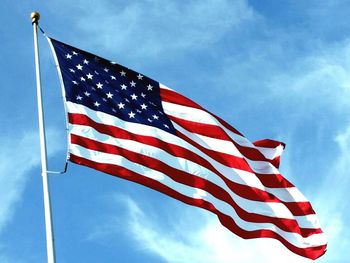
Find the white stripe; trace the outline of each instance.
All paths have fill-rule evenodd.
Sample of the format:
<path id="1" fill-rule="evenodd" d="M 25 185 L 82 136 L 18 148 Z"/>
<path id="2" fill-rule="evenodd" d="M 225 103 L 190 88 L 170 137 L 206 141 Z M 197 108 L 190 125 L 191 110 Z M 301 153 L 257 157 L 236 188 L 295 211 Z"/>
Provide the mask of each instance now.
<path id="1" fill-rule="evenodd" d="M 237 134 L 229 130 L 222 125 L 220 123 L 215 117 L 208 113 L 202 110 L 180 105 L 166 102 L 162 102 L 163 106 L 166 113 L 170 115 L 172 114 L 176 117 L 181 118 L 181 116 L 185 116 L 184 119 L 191 121 L 198 121 L 194 118 L 197 116 L 200 116 L 200 120 L 197 122 L 208 124 L 213 124 L 218 126 L 224 130 L 227 135 L 233 140 L 242 146 L 253 148 L 258 148 L 244 137 Z M 259 167 L 261 163 L 254 162 L 248 161 L 248 162 L 252 169 L 258 173 L 262 174 L 266 174 L 275 173 L 279 173 L 277 169 L 271 164 L 267 164 L 263 167 Z M 299 200 L 297 199 L 304 196 L 296 187 L 292 193 L 287 190 L 286 196 L 290 197 L 295 200 Z M 191 111 L 196 111 L 196 114 L 192 116 Z M 183 111 L 180 115 L 178 111 Z M 204 122 L 205 119 L 208 122 Z M 283 146 L 281 150 L 283 151 Z"/>
<path id="2" fill-rule="evenodd" d="M 267 188 L 269 189 L 269 193 L 271 193 L 277 197 L 278 196 L 281 201 L 290 202 L 299 202 L 308 202 L 308 199 L 295 187 L 289 187 L 287 188 Z M 291 197 L 296 199 L 292 200 L 291 200 Z M 288 191 L 285 191 L 285 189 L 288 189 Z"/>
<path id="3" fill-rule="evenodd" d="M 165 113 L 172 116 L 189 121 L 205 124 L 220 126 L 220 123 L 210 114 L 206 112 L 196 108 L 193 108 L 177 104 L 175 104 L 168 102 L 162 101 L 162 105 Z"/>
<path id="4" fill-rule="evenodd" d="M 140 142 L 112 137 L 98 132 L 89 126 L 75 125 L 74 126 L 70 133 L 119 147 L 133 152 L 154 158 L 176 169 L 192 174 L 209 181 L 226 191 L 232 198 L 238 206 L 248 212 L 254 211 L 254 213 L 277 218 L 295 219 L 295 218 L 285 205 L 281 203 L 271 202 L 263 202 L 253 201 L 239 196 L 234 193 L 219 176 L 215 174 L 206 168 L 198 164 L 186 159 L 180 157 L 176 157 L 159 148 L 145 144 Z M 319 226 L 311 225 L 308 219 L 301 218 L 302 225 L 299 223 L 300 227 L 307 228 L 319 228 Z"/>
<path id="5" fill-rule="evenodd" d="M 290 192 L 290 188 L 276 188 L 279 189 L 265 187 L 257 177 L 253 173 L 237 169 L 230 168 L 221 164 L 182 139 L 172 134 L 151 126 L 146 126 L 142 124 L 127 122 L 108 114 L 92 110 L 82 105 L 69 102 L 67 102 L 67 108 L 70 113 L 74 113 L 83 114 L 89 117 L 96 122 L 101 123 L 103 119 L 103 124 L 108 125 L 116 126 L 127 131 L 131 131 L 134 133 L 141 135 L 154 137 L 167 143 L 171 143 L 177 145 L 195 153 L 210 162 L 210 164 L 228 179 L 237 183 L 247 185 L 251 187 L 254 187 L 272 194 L 276 193 L 276 197 L 283 201 L 292 202 L 304 201 L 306 199 L 299 200 L 300 195 L 295 196 L 295 194 L 298 190 Z M 69 129 L 72 128 L 70 124 Z"/>
<path id="6" fill-rule="evenodd" d="M 230 141 L 217 139 L 206 136 L 193 133 L 187 130 L 181 126 L 173 122 L 172 123 L 177 131 L 179 131 L 203 147 L 209 150 L 213 150 L 218 152 L 222 152 L 228 154 L 241 158 L 244 158 L 252 169 L 255 172 L 263 174 L 279 174 L 279 172 L 270 162 L 258 161 L 254 161 L 250 160 L 241 154 L 234 144 Z"/>
<path id="7" fill-rule="evenodd" d="M 281 145 L 278 146 L 274 148 L 271 148 L 256 146 L 256 150 L 257 148 L 267 159 L 272 160 L 277 157 L 282 155 L 284 149 L 285 148 Z"/>
<path id="8" fill-rule="evenodd" d="M 189 121 L 205 124 L 215 125 L 223 129 L 224 132 L 234 141 L 238 144 L 245 147 L 254 148 L 260 151 L 264 156 L 270 160 L 276 157 L 281 155 L 283 151 L 283 146 L 281 145 L 276 148 L 272 148 L 258 147 L 253 144 L 245 137 L 235 133 L 228 129 L 219 122 L 216 117 L 207 112 L 200 109 L 195 108 L 168 102 L 162 102 L 163 107 L 166 114 L 182 119 Z M 201 135 L 196 134 L 197 137 Z M 233 147 L 228 145 L 227 145 L 227 147 Z M 163 88 L 163 86 L 160 87 Z"/>
<path id="9" fill-rule="evenodd" d="M 141 176 L 147 177 L 157 181 L 182 194 L 191 198 L 198 199 L 202 199 L 209 202 L 215 206 L 217 210 L 233 218 L 237 225 L 244 230 L 251 231 L 263 229 L 268 229 L 277 233 L 294 246 L 301 248 L 313 247 L 323 245 L 327 243 L 326 237 L 323 233 L 319 234 L 314 234 L 308 237 L 304 238 L 300 234 L 283 231 L 271 223 L 254 223 L 243 220 L 237 215 L 230 205 L 214 197 L 205 191 L 178 183 L 174 181 L 166 175 L 142 165 L 132 162 L 121 156 L 88 150 L 77 145 L 72 144 L 70 149 L 73 154 L 99 163 L 112 164 L 117 164 L 133 171 L 137 173 Z"/>
<path id="10" fill-rule="evenodd" d="M 165 89 L 169 90 L 174 91 L 174 90 L 168 87 L 161 83 L 159 83 L 159 85 L 161 89 Z"/>
<path id="11" fill-rule="evenodd" d="M 237 157 L 242 158 L 244 157 L 232 142 L 225 140 L 218 139 L 198 134 L 191 132 L 187 130 L 183 127 L 172 121 L 174 128 L 184 134 L 191 139 L 205 148 L 210 150 L 214 150 L 220 152 L 232 155 Z"/>
<path id="12" fill-rule="evenodd" d="M 250 160 L 246 157 L 241 154 L 233 143 L 229 141 L 212 138 L 207 136 L 201 135 L 188 131 L 183 127 L 173 122 L 172 122 L 175 128 L 198 143 L 202 146 L 208 149 L 220 152 L 231 154 L 238 157 L 243 157 L 249 164 L 254 171 L 258 173 L 267 174 L 279 174 L 278 170 L 269 162 L 259 161 L 254 161 Z M 221 126 L 221 124 L 211 115 L 206 112 L 194 108 L 190 108 L 186 106 L 178 105 L 166 102 L 163 102 L 163 105 L 165 113 L 175 117 L 196 122 Z M 250 148 L 256 148 L 252 143 Z"/>
<path id="13" fill-rule="evenodd" d="M 266 158 L 271 160 L 282 154 L 284 147 L 281 145 L 275 148 L 257 147 L 244 137 L 231 131 L 222 125 L 216 118 L 216 117 L 200 109 L 189 107 L 167 102 L 162 102 L 165 113 L 185 120 L 207 124 L 211 124 L 219 126 L 230 138 L 240 145 L 247 147 L 254 148 L 260 151 Z M 275 188 L 261 187 L 259 183 L 255 181 L 256 177 L 252 177 L 250 173 L 241 173 L 237 168 L 236 172 L 244 182 L 240 181 L 235 181 L 235 182 L 252 186 L 272 194 L 282 201 L 289 202 L 309 202 L 306 198 L 296 187 L 280 188 Z M 196 137 L 190 132 L 178 125 L 172 122 L 175 128 L 199 144 L 208 149 L 207 144 L 212 148 L 222 152 L 226 152 L 235 156 L 240 156 L 235 153 L 237 149 L 233 144 L 228 142 L 224 147 L 222 140 L 216 140 L 217 145 L 215 145 L 215 139 L 211 138 L 208 140 L 209 137 L 196 134 Z M 279 170 L 270 163 L 266 162 L 252 161 L 246 158 L 245 158 L 252 169 L 254 171 L 261 174 L 279 174 Z M 317 215 L 313 214 L 312 215 L 302 216 L 298 221 L 302 225 L 313 225 L 320 227 Z M 221 173 L 225 175 L 230 173 L 223 172 L 218 166 L 223 167 L 211 158 L 211 164 L 216 163 L 215 168 Z M 308 222 L 301 223 L 304 219 Z M 197 135 L 201 140 L 196 139 Z M 160 88 L 164 88 L 162 84 Z M 172 90 L 171 89 L 166 87 L 166 89 Z M 225 149 L 230 149 L 231 151 Z"/>
<path id="14" fill-rule="evenodd" d="M 182 133 L 202 146 L 208 149 L 217 149 L 217 151 L 225 152 L 239 157 L 238 154 L 234 154 L 234 150 L 239 150 L 231 142 L 215 139 L 209 137 L 196 134 L 195 135 L 173 122 L 174 127 Z M 257 182 L 247 183 L 247 179 L 243 180 L 246 182 L 232 180 L 232 177 L 229 177 L 231 180 L 241 184 L 247 184 L 272 194 L 282 201 L 289 202 L 308 202 L 307 198 L 295 187 L 281 188 L 275 188 L 261 187 Z M 279 174 L 278 169 L 269 162 L 257 161 L 252 161 L 245 157 L 240 155 L 245 159 L 252 170 L 260 174 Z M 283 150 L 283 146 L 282 145 L 274 149 L 275 151 L 274 155 L 281 154 Z M 307 220 L 314 223 L 316 215 L 307 215 L 311 218 Z M 221 172 L 222 170 L 215 164 L 215 168 Z M 236 173 L 238 173 L 242 176 L 242 173 L 239 173 L 239 169 L 236 169 Z M 230 173 L 224 172 L 223 174 L 225 175 Z M 262 148 L 263 151 L 268 148 Z M 229 151 L 228 149 L 233 149 L 233 151 Z M 272 152 L 264 153 L 270 154 Z M 195 138 L 198 136 L 200 139 Z M 259 147 L 259 151 L 262 147 Z M 249 177 L 251 174 L 249 172 Z M 319 222 L 317 225 L 319 226 Z"/>
<path id="15" fill-rule="evenodd" d="M 194 108 L 173 103 L 167 102 L 162 101 L 163 108 L 166 114 L 179 118 L 187 120 L 201 123 L 205 124 L 209 124 L 218 126 L 224 130 L 232 139 L 240 145 L 248 147 L 255 148 L 255 146 L 246 138 L 229 130 L 222 125 L 216 117 L 207 112 L 200 109 Z M 193 110 L 197 114 L 191 115 Z M 194 118 L 197 116 L 199 119 Z"/>

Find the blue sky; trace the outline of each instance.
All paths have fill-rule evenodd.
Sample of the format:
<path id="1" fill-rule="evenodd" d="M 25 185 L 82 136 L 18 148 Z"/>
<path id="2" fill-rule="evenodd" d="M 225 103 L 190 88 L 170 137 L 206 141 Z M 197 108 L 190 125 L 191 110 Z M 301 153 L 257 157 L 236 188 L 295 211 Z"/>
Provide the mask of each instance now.
<path id="1" fill-rule="evenodd" d="M 0 55 L 2 88 L 0 118 L 1 129 L 0 140 L 0 263 L 45 262 L 46 256 L 37 117 L 32 29 L 29 16 L 32 11 L 39 10 L 42 16 L 40 23 L 49 35 L 62 41 L 115 61 L 143 73 L 188 96 L 226 120 L 253 141 L 264 138 L 279 139 L 288 145 L 282 158 L 281 172 L 299 188 L 311 201 L 329 238 L 328 252 L 316 262 L 348 262 L 348 249 L 350 245 L 350 212 L 348 198 L 350 155 L 350 25 L 348 21 L 350 8 L 346 1 L 231 1 L 227 0 L 179 1 L 124 1 L 100 0 L 22 1 L 2 0 L 1 45 Z M 294 255 L 276 241 L 268 239 L 242 240 L 219 225 L 217 218 L 208 212 L 188 206 L 144 187 L 75 165 L 70 163 L 68 174 L 51 177 L 51 190 L 57 253 L 57 262 L 122 262 L 183 263 L 276 262 L 310 262 L 305 259 Z M 57 74 L 47 42 L 40 36 L 43 87 L 50 170 L 63 169 L 66 147 L 64 113 Z"/>

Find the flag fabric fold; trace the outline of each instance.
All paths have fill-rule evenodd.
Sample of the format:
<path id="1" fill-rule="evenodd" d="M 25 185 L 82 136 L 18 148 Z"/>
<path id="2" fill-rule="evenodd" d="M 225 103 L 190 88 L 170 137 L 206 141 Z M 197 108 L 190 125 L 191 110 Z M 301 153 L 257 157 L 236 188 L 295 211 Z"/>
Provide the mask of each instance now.
<path id="1" fill-rule="evenodd" d="M 315 260 L 326 252 L 327 240 L 319 225 L 318 219 L 310 203 L 296 187 L 281 175 L 278 169 L 285 144 L 267 139 L 252 143 L 233 127 L 220 118 L 186 97 L 158 82 L 144 75 L 95 55 L 53 39 L 49 38 L 61 80 L 68 122 L 69 138 L 69 161 L 141 184 L 163 193 L 185 203 L 205 209 L 215 214 L 223 225 L 238 236 L 248 239 L 265 237 L 277 239 L 287 248 L 297 254 Z"/>
<path id="2" fill-rule="evenodd" d="M 284 143 L 268 139 L 263 139 L 265 140 L 261 140 L 253 142 L 253 145 L 266 157 L 269 162 L 277 168 L 279 168 L 281 155 L 285 147 Z"/>

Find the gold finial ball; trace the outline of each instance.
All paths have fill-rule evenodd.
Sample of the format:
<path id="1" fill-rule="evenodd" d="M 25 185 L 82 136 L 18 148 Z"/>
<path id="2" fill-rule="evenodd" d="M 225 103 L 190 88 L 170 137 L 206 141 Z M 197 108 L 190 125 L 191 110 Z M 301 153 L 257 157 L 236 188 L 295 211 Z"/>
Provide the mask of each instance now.
<path id="1" fill-rule="evenodd" d="M 40 14 L 37 12 L 33 12 L 32 11 L 31 16 L 32 23 L 37 23 L 38 22 L 40 18 Z"/>

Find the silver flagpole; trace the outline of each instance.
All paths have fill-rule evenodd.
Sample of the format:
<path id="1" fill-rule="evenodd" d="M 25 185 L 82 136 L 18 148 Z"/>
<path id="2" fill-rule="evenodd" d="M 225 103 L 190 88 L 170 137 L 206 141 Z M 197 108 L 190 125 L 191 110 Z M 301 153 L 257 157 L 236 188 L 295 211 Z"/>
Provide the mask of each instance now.
<path id="1" fill-rule="evenodd" d="M 39 52 L 38 45 L 38 36 L 37 32 L 38 22 L 40 18 L 40 14 L 36 12 L 31 13 L 31 18 L 33 27 L 34 37 L 35 64 L 36 68 L 37 97 L 38 111 L 39 131 L 40 137 L 41 162 L 42 170 L 43 193 L 45 216 L 46 235 L 47 255 L 48 263 L 55 263 L 55 251 L 54 246 L 53 227 L 51 213 L 51 208 L 49 190 L 48 176 L 47 167 L 47 157 L 46 142 L 45 131 L 44 118 L 42 96 L 41 84 L 40 69 Z"/>

